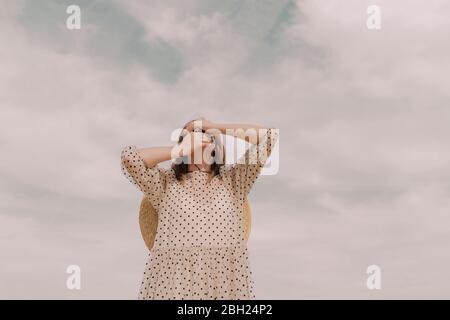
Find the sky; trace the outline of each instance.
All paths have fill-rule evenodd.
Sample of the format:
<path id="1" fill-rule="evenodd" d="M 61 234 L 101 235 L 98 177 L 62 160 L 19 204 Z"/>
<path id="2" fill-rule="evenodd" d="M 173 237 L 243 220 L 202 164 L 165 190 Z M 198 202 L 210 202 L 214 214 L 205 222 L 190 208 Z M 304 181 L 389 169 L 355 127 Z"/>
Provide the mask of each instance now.
<path id="1" fill-rule="evenodd" d="M 126 145 L 151 146 L 172 144 L 169 133 L 195 117 L 202 116 L 213 121 L 229 123 L 259 123 L 280 129 L 278 173 L 261 177 L 249 195 L 253 216 L 249 248 L 257 299 L 450 299 L 450 147 L 450 91 L 448 87 L 450 43 L 446 40 L 450 34 L 450 3 L 445 0 L 379 0 L 375 1 L 353 0 L 229 0 L 129 0 L 125 1 L 87 0 L 0 0 L 0 149 L 0 299 L 136 299 L 147 253 L 139 231 L 138 210 L 142 194 L 124 178 L 120 169 L 120 150 Z M 66 285 L 68 265 L 79 265 L 82 277 L 80 290 L 69 290 Z M 67 6 L 74 4 L 81 8 L 81 30 L 66 28 Z M 377 4 L 381 11 L 381 30 L 367 29 L 367 6 Z M 381 269 L 381 289 L 369 290 L 366 284 L 370 264 Z"/>

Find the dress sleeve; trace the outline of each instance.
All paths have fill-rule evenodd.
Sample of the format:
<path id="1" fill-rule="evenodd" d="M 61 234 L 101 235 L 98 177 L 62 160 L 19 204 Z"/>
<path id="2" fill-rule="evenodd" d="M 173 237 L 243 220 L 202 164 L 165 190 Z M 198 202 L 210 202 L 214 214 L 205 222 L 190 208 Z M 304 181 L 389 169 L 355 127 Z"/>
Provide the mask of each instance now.
<path id="1" fill-rule="evenodd" d="M 231 179 L 231 185 L 238 196 L 242 201 L 247 196 L 259 175 L 267 160 L 270 157 L 272 150 L 278 139 L 278 129 L 272 128 L 268 128 L 264 136 L 262 136 L 257 144 L 252 144 L 237 162 L 232 164 L 226 164 L 222 167 L 223 173 Z"/>
<path id="2" fill-rule="evenodd" d="M 139 188 L 148 198 L 154 208 L 158 210 L 160 204 L 163 198 L 168 177 L 168 170 L 160 167 L 156 165 L 152 167 L 147 167 L 144 162 L 144 160 L 137 150 L 136 146 L 130 145 L 123 148 L 121 154 L 121 168 L 122 172 L 128 180 Z"/>

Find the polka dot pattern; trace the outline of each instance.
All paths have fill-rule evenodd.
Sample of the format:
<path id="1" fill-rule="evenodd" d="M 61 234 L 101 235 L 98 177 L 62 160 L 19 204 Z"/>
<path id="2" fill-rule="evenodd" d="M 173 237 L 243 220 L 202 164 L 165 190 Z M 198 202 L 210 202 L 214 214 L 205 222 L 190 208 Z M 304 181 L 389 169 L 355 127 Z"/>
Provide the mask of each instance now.
<path id="1" fill-rule="evenodd" d="M 145 166 L 144 161 L 133 145 L 124 147 L 121 154 L 122 173 L 145 194 L 158 213 L 158 227 L 153 248 L 149 253 L 138 297 L 140 299 L 254 299 L 255 295 L 249 254 L 245 239 L 243 223 L 243 207 L 245 198 L 256 180 L 270 153 L 277 135 L 275 129 L 269 129 L 259 143 L 251 146 L 237 163 L 222 166 L 219 174 L 208 183 L 209 173 L 198 171 L 189 172 L 183 181 L 176 180 L 174 171 L 157 165 L 149 168 Z M 258 154 L 261 158 L 257 161 Z"/>

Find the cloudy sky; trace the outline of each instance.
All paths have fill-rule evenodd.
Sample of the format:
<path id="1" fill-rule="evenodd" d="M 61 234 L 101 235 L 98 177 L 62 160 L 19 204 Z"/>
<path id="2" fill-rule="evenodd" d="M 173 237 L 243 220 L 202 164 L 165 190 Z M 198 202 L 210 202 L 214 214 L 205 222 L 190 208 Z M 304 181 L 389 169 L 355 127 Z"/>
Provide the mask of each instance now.
<path id="1" fill-rule="evenodd" d="M 196 115 L 216 121 L 260 123 L 280 128 L 280 168 L 276 175 L 262 176 L 250 195 L 253 212 L 252 232 L 249 245 L 257 299 L 355 298 L 359 299 L 400 298 L 450 298 L 450 125 L 450 42 L 450 3 L 446 0 L 376 0 L 300 0 L 129 0 L 125 1 L 87 0 L 0 0 L 0 149 L 0 298 L 136 299 L 147 253 L 140 235 L 137 217 L 141 196 L 120 171 L 120 150 L 127 144 L 146 146 L 171 144 L 170 133 Z M 66 267 L 73 264 L 81 266 L 82 290 L 68 290 Z M 81 7 L 81 30 L 66 29 L 67 7 L 73 3 Z M 366 8 L 373 3 L 381 8 L 381 30 L 368 30 Z M 381 267 L 381 290 L 368 290 L 366 269 L 370 264 Z"/>

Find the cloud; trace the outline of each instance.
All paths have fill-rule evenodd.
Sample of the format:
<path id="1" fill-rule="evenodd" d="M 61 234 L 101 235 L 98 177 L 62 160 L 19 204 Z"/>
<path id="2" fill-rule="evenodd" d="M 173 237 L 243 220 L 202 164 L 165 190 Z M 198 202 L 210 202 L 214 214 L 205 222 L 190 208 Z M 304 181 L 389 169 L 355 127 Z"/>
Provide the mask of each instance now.
<path id="1" fill-rule="evenodd" d="M 183 67 L 182 57 L 173 46 L 159 38 L 154 38 L 151 42 L 145 41 L 145 31 L 140 24 L 117 5 L 115 1 L 46 1 L 42 3 L 26 0 L 18 18 L 22 25 L 31 31 L 29 35 L 32 40 L 45 45 L 60 53 L 69 54 L 81 54 L 96 59 L 96 63 L 101 65 L 105 68 L 118 68 L 124 70 L 137 66 L 144 69 L 153 77 L 162 82 L 169 83 L 176 80 Z M 68 31 L 65 24 L 67 18 L 66 7 L 75 4 L 79 5 L 82 10 L 82 18 L 83 24 L 82 29 L 76 32 Z"/>

